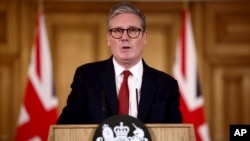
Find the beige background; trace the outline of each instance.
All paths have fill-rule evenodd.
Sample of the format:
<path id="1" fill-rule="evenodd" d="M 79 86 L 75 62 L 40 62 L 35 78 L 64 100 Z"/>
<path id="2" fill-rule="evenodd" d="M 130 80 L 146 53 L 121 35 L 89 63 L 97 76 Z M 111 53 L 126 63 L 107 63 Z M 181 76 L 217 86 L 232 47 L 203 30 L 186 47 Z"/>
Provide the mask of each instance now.
<path id="1" fill-rule="evenodd" d="M 246 123 L 250 124 L 250 11 L 250 1 L 240 0 L 197 0 L 189 2 L 189 7 L 191 12 L 198 56 L 199 68 L 199 73 L 201 80 L 202 93 L 205 99 L 205 107 L 206 117 L 209 124 L 212 141 L 229 141 L 229 124 L 241 124 Z M 55 80 L 56 92 L 59 99 L 59 114 L 65 104 L 70 88 L 75 68 L 81 64 L 93 61 L 105 59 L 111 55 L 106 44 L 106 17 L 109 9 L 117 1 L 106 1 L 102 0 L 98 1 L 72 0 L 44 0 L 44 9 L 53 62 Z M 27 71 L 30 55 L 30 51 L 33 42 L 36 17 L 38 6 L 36 0 L 0 0 L 0 141 L 11 141 L 14 137 L 19 110 L 24 94 L 24 90 L 27 78 Z M 133 2 L 146 13 L 148 22 L 149 40 L 143 55 L 148 64 L 167 73 L 172 74 L 172 67 L 174 59 L 176 43 L 179 32 L 181 17 L 181 11 L 184 5 L 181 0 L 161 0 L 157 2 L 151 1 L 142 1 L 138 0 Z"/>

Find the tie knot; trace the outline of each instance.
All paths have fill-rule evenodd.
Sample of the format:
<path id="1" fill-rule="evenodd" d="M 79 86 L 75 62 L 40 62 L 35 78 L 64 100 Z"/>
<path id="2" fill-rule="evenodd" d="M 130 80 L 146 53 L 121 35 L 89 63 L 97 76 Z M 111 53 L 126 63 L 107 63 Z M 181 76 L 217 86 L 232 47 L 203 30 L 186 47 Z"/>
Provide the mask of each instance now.
<path id="1" fill-rule="evenodd" d="M 128 76 L 132 73 L 128 70 L 124 70 L 123 72 L 124 78 L 128 78 Z"/>

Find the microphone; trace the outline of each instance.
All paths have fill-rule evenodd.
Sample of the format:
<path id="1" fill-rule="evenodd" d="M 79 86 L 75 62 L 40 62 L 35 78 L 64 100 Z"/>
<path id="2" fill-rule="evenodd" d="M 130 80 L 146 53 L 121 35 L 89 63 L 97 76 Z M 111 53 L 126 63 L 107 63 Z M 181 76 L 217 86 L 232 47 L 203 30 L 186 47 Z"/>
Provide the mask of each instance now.
<path id="1" fill-rule="evenodd" d="M 137 113 L 138 115 L 139 107 L 139 95 L 137 87 L 136 89 L 136 97 L 137 109 Z"/>

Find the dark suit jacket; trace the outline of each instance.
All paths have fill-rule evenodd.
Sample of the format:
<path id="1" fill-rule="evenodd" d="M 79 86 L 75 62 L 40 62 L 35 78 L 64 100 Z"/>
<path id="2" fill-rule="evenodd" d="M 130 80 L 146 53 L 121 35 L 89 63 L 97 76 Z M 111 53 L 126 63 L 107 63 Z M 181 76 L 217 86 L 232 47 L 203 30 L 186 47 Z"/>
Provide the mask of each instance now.
<path id="1" fill-rule="evenodd" d="M 102 61 L 83 65 L 77 68 L 74 77 L 73 82 L 71 85 L 72 90 L 69 95 L 67 100 L 67 104 L 64 108 L 56 124 L 97 124 L 101 122 L 108 117 L 118 114 L 118 104 L 115 80 L 115 75 L 112 57 L 107 60 Z M 138 119 L 145 123 L 182 123 L 182 118 L 181 113 L 179 109 L 179 98 L 180 96 L 177 81 L 167 74 L 157 70 L 150 67 L 143 61 L 143 74 L 141 90 L 141 96 L 139 104 L 138 113 Z"/>

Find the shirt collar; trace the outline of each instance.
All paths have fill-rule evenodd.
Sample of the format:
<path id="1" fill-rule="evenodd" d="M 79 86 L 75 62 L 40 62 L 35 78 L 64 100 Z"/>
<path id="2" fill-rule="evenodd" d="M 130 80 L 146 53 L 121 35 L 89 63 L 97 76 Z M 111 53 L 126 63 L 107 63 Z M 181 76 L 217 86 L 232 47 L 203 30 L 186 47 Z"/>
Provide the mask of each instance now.
<path id="1" fill-rule="evenodd" d="M 142 60 L 141 58 L 140 60 L 136 65 L 129 69 L 129 70 L 135 78 L 140 79 L 142 78 L 143 69 L 143 65 Z M 118 77 L 121 75 L 124 70 L 124 68 L 118 64 L 116 60 L 113 58 L 113 62 L 115 71 L 115 76 Z"/>

